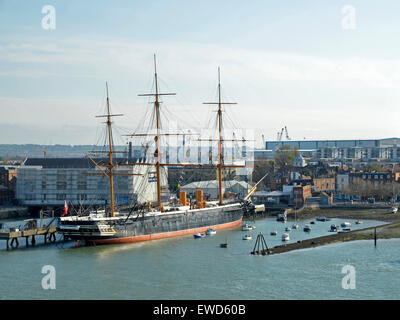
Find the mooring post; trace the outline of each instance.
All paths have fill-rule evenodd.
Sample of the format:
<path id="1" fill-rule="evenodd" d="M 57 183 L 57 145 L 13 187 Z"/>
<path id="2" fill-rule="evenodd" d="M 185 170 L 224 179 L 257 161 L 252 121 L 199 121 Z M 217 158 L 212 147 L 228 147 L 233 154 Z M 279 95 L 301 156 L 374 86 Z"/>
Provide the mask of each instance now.
<path id="1" fill-rule="evenodd" d="M 374 244 L 376 248 L 377 242 L 377 235 L 376 226 L 374 229 Z"/>

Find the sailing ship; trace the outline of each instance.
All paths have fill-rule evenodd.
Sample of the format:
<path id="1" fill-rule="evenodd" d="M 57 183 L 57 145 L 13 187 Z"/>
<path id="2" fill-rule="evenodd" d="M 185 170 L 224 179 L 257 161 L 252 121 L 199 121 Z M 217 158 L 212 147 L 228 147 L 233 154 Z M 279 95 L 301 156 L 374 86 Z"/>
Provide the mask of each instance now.
<path id="1" fill-rule="evenodd" d="M 175 93 L 159 93 L 156 62 L 154 55 L 154 77 L 155 89 L 154 93 L 139 95 L 154 97 L 154 108 L 153 113 L 155 121 L 155 127 L 154 140 L 155 144 L 154 161 L 150 162 L 123 163 L 115 164 L 113 154 L 118 152 L 113 150 L 111 118 L 121 114 L 111 114 L 109 97 L 107 88 L 107 97 L 106 102 L 107 114 L 98 117 L 106 117 L 108 140 L 108 165 L 100 166 L 93 158 L 87 155 L 99 170 L 99 174 L 103 174 L 109 179 L 110 200 L 109 211 L 93 212 L 86 216 L 69 216 L 61 217 L 58 232 L 62 233 L 66 239 L 77 240 L 84 245 L 125 243 L 146 241 L 194 234 L 199 233 L 203 234 L 208 229 L 218 230 L 237 227 L 241 225 L 244 214 L 250 214 L 254 207 L 249 198 L 256 188 L 252 189 L 244 199 L 229 203 L 223 203 L 222 176 L 224 168 L 243 168 L 245 165 L 224 165 L 223 145 L 224 141 L 222 125 L 222 104 L 235 104 L 221 101 L 221 92 L 220 71 L 218 67 L 218 102 L 206 103 L 218 105 L 217 116 L 219 138 L 215 140 L 218 144 L 218 163 L 203 164 L 161 163 L 161 136 L 166 135 L 161 131 L 160 116 L 160 96 L 173 95 Z M 161 170 L 167 166 L 184 167 L 203 167 L 216 168 L 218 173 L 218 202 L 211 202 L 203 201 L 201 189 L 196 192 L 196 205 L 186 202 L 186 193 L 181 192 L 179 203 L 164 205 L 162 199 Z M 155 204 L 150 202 L 144 203 L 137 203 L 130 212 L 124 214 L 115 211 L 113 181 L 114 175 L 129 174 L 116 172 L 115 168 L 122 165 L 152 168 L 155 172 L 152 178 L 156 183 L 157 199 Z M 132 136 L 145 135 L 143 134 L 133 134 Z M 143 170 L 138 172 L 143 175 Z"/>

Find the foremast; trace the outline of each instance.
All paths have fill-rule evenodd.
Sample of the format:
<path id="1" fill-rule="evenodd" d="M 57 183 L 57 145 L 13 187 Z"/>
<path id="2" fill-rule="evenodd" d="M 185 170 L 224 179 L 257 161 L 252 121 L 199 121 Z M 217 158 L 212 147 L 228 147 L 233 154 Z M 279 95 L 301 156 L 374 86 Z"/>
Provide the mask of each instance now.
<path id="1" fill-rule="evenodd" d="M 107 119 L 106 123 L 107 129 L 108 151 L 90 151 L 93 153 L 108 153 L 108 165 L 101 165 L 97 163 L 94 159 L 87 154 L 86 156 L 89 158 L 100 171 L 100 173 L 85 173 L 91 175 L 105 175 L 109 179 L 110 191 L 110 217 L 114 217 L 115 215 L 114 185 L 114 175 L 137 175 L 139 174 L 123 173 L 118 173 L 114 172 L 115 165 L 113 163 L 113 153 L 125 153 L 125 151 L 113 151 L 112 127 L 112 123 L 111 118 L 117 116 L 123 116 L 123 114 L 111 114 L 110 107 L 110 103 L 108 87 L 108 83 L 106 81 L 106 108 L 107 114 L 103 115 L 99 115 L 95 117 L 106 117 Z M 105 171 L 102 167 L 106 167 Z"/>

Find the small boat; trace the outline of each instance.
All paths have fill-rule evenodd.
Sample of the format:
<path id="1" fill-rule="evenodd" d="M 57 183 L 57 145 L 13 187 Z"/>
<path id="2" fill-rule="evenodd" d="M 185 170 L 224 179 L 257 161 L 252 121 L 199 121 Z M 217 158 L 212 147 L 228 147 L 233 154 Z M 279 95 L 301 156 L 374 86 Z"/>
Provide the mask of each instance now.
<path id="1" fill-rule="evenodd" d="M 341 225 L 342 228 L 346 228 L 351 226 L 351 223 L 347 222 L 343 222 Z"/>
<path id="2" fill-rule="evenodd" d="M 242 226 L 242 231 L 250 231 L 256 228 L 254 227 L 256 226 L 251 226 L 247 224 L 246 224 Z"/>
<path id="3" fill-rule="evenodd" d="M 351 229 L 349 228 L 342 228 L 342 231 L 348 232 L 346 231 L 351 231 Z"/>
<path id="4" fill-rule="evenodd" d="M 359 224 L 361 224 L 364 223 L 360 220 L 358 220 L 354 223 Z"/>
<path id="5" fill-rule="evenodd" d="M 303 229 L 304 232 L 311 232 L 311 227 L 308 225 L 306 225 Z"/>
<path id="6" fill-rule="evenodd" d="M 274 236 L 278 234 L 278 232 L 277 231 L 273 231 L 269 234 Z"/>
<path id="7" fill-rule="evenodd" d="M 207 229 L 206 231 L 206 235 L 212 235 L 216 234 L 216 231 L 213 229 Z"/>
<path id="8" fill-rule="evenodd" d="M 225 243 L 221 243 L 220 246 L 222 248 L 227 248 L 228 246 L 227 237 Z"/>
<path id="9" fill-rule="evenodd" d="M 195 239 L 202 238 L 206 235 L 205 234 L 197 233 L 196 233 L 193 235 Z"/>
<path id="10" fill-rule="evenodd" d="M 282 235 L 282 241 L 289 241 L 290 239 L 289 234 L 285 233 L 283 234 Z"/>
<path id="11" fill-rule="evenodd" d="M 338 231 L 338 227 L 334 224 L 333 223 L 330 227 L 330 232 L 337 232 Z"/>
<path id="12" fill-rule="evenodd" d="M 391 213 L 394 213 L 392 214 L 397 213 L 398 209 L 398 207 L 392 207 L 391 209 Z"/>
<path id="13" fill-rule="evenodd" d="M 299 229 L 299 225 L 295 223 L 295 224 L 292 225 L 292 229 L 297 229 L 295 230 Z"/>
<path id="14" fill-rule="evenodd" d="M 286 213 L 282 213 L 284 214 L 278 214 L 277 221 L 285 222 L 287 221 L 287 217 Z"/>
<path id="15" fill-rule="evenodd" d="M 315 221 L 311 221 L 310 224 L 315 224 Z"/>
<path id="16" fill-rule="evenodd" d="M 243 238 L 243 240 L 251 240 L 252 239 L 251 235 L 244 235 Z"/>
<path id="17" fill-rule="evenodd" d="M 330 221 L 330 219 L 325 217 L 320 217 L 316 218 L 316 221 L 327 222 L 325 221 Z"/>
<path id="18" fill-rule="evenodd" d="M 290 227 L 286 227 L 285 230 L 285 231 L 290 232 L 291 230 L 291 228 Z"/>

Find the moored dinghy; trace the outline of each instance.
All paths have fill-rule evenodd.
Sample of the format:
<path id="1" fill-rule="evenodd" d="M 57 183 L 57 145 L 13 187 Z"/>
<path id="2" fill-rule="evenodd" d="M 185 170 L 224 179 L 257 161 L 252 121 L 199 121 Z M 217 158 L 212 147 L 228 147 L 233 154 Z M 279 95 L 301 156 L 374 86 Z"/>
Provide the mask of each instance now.
<path id="1" fill-rule="evenodd" d="M 285 233 L 282 235 L 282 241 L 290 241 L 290 239 L 289 234 Z"/>
<path id="2" fill-rule="evenodd" d="M 215 235 L 216 233 L 217 232 L 213 229 L 207 229 L 206 231 L 206 235 Z"/>

